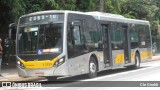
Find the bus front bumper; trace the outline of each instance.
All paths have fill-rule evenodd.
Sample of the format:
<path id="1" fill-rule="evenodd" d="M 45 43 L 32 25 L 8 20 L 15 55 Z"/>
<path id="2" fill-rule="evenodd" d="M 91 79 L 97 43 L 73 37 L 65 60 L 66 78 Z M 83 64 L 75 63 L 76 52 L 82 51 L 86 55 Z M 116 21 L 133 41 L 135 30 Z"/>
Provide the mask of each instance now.
<path id="1" fill-rule="evenodd" d="M 65 76 L 63 77 L 67 76 L 70 76 L 67 71 L 68 71 L 67 68 L 62 67 L 64 66 L 60 67 L 56 68 L 56 67 L 49 68 L 37 69 L 23 69 L 17 66 L 18 71 L 18 75 L 21 77 L 25 77 L 36 76 Z"/>

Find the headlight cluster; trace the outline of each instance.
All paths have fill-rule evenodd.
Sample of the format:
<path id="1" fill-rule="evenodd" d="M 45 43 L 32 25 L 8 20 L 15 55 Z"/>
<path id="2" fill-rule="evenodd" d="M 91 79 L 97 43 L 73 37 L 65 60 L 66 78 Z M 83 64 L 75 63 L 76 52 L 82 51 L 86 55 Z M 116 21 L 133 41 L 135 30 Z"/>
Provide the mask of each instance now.
<path id="1" fill-rule="evenodd" d="M 17 61 L 17 64 L 20 68 L 25 69 L 25 66 L 19 61 Z"/>
<path id="2" fill-rule="evenodd" d="M 54 63 L 54 66 L 57 67 L 61 65 L 65 62 L 65 58 L 64 57 L 58 60 Z"/>

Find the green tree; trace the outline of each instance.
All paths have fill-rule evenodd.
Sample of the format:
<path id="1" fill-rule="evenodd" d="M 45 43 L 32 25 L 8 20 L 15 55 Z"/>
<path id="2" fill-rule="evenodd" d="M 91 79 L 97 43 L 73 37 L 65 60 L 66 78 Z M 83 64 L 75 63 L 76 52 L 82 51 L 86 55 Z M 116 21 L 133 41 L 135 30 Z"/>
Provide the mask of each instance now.
<path id="1" fill-rule="evenodd" d="M 1 33 L 0 34 L 7 34 L 8 32 L 8 27 L 11 22 L 15 22 L 18 17 L 23 14 L 24 14 L 24 13 L 25 8 L 24 10 L 23 5 L 24 3 L 20 0 L 0 0 L 0 13 L 1 11 L 0 18 L 0 31 Z"/>
<path id="2" fill-rule="evenodd" d="M 0 13 L 1 11 L 0 18 L 0 32 L 3 33 L 8 33 L 8 27 L 9 23 L 16 22 L 21 15 L 39 11 L 48 10 L 67 10 L 86 11 L 94 11 L 98 10 L 97 8 L 98 6 L 99 8 L 98 3 L 100 0 L 0 0 Z M 157 33 L 156 28 L 157 30 L 156 26 L 160 24 L 160 4 L 159 0 L 103 0 L 104 2 L 104 12 L 118 14 L 122 15 L 129 18 L 142 19 L 151 21 L 152 31 L 154 34 L 152 34 L 155 39 L 157 34 L 154 33 Z"/>
<path id="3" fill-rule="evenodd" d="M 105 0 L 105 4 L 104 2 L 105 6 L 105 12 L 116 14 L 119 14 L 129 18 L 136 18 L 134 17 L 136 16 L 132 15 L 133 11 L 129 11 L 127 7 L 127 0 Z"/>
<path id="4" fill-rule="evenodd" d="M 97 1 L 98 0 L 76 0 L 76 10 L 81 11 L 95 11 L 97 6 L 96 7 Z"/>

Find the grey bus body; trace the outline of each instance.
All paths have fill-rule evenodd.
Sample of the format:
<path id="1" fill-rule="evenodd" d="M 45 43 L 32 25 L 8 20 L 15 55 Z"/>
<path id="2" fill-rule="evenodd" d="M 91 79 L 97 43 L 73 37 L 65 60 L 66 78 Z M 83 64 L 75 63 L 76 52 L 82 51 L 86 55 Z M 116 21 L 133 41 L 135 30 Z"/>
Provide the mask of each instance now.
<path id="1" fill-rule="evenodd" d="M 20 77 L 37 76 L 58 76 L 69 77 L 83 74 L 87 74 L 91 72 L 90 66 L 91 58 L 96 64 L 96 72 L 110 69 L 114 69 L 124 67 L 134 66 L 137 62 L 135 60 L 137 55 L 140 62 L 146 62 L 152 58 L 151 37 L 150 26 L 148 21 L 129 19 L 119 15 L 110 14 L 97 12 L 82 12 L 70 11 L 52 10 L 50 11 L 45 11 L 33 13 L 20 17 L 17 29 L 17 36 L 16 40 L 17 42 L 16 49 L 18 73 Z M 52 44 L 56 47 L 53 47 L 47 44 L 52 43 L 53 37 L 55 43 Z M 49 41 L 44 41 L 50 36 L 52 38 L 47 40 Z M 52 29 L 59 29 L 55 32 L 53 32 Z M 27 40 L 24 43 L 23 40 Z M 46 17 L 46 21 L 42 22 L 44 21 Z M 39 19 L 42 18 L 42 21 Z M 42 36 L 46 34 L 46 36 Z M 39 64 L 39 66 L 35 64 Z"/>

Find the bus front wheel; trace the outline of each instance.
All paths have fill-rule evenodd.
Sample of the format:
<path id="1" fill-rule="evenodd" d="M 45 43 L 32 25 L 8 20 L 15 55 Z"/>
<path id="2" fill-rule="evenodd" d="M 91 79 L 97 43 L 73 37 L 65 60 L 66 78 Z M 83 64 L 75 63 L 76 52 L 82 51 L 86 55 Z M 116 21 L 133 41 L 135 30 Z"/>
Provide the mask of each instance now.
<path id="1" fill-rule="evenodd" d="M 89 71 L 88 76 L 89 78 L 93 78 L 97 76 L 97 69 L 98 71 L 97 64 L 95 58 L 91 57 L 89 63 Z"/>

